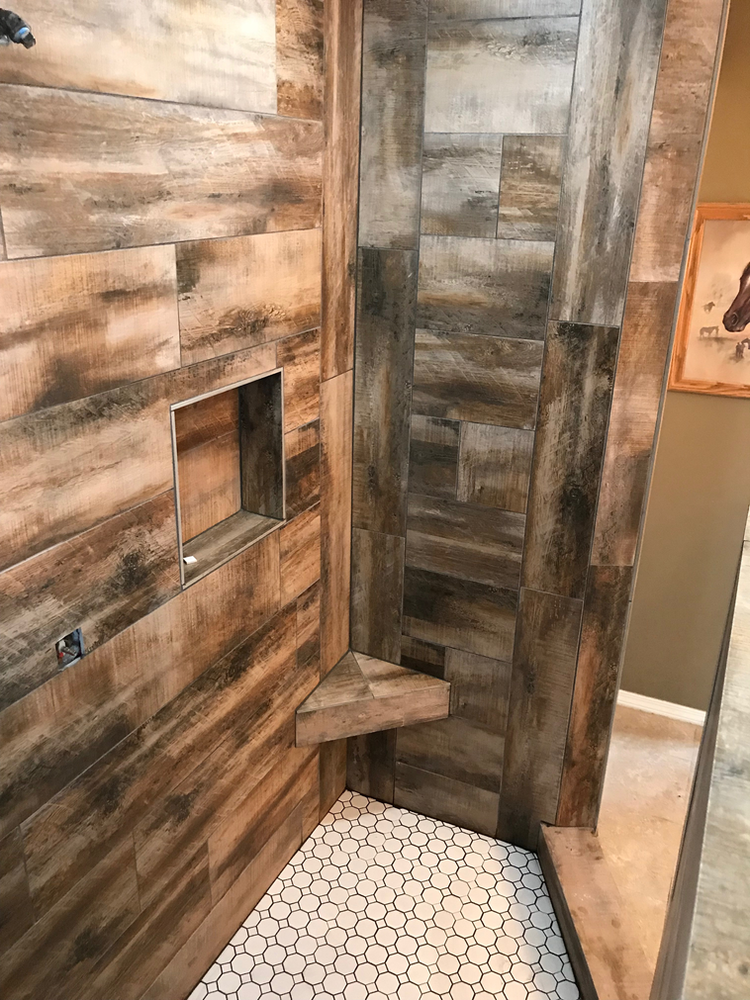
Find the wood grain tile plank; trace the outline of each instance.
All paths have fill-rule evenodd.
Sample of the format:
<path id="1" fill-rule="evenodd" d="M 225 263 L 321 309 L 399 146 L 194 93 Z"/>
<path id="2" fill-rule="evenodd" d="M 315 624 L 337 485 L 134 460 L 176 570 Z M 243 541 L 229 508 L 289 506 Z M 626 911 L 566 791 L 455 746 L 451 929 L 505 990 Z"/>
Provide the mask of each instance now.
<path id="1" fill-rule="evenodd" d="M 417 249 L 419 237 L 421 160 L 427 15 L 427 0 L 375 0 L 365 5 L 363 31 L 360 174 L 359 238 L 360 246 Z"/>
<path id="2" fill-rule="evenodd" d="M 505 761 L 497 837 L 535 850 L 540 822 L 555 823 L 576 664 L 583 601 L 522 589 L 520 599 L 518 630 L 513 662 L 510 699 L 505 747 Z"/>
<path id="3" fill-rule="evenodd" d="M 417 326 L 434 331 L 540 340 L 544 338 L 548 296 L 554 248 L 553 243 L 518 240 L 482 240 L 459 237 L 424 236 L 421 240 Z"/>
<path id="4" fill-rule="evenodd" d="M 501 173 L 496 236 L 502 239 L 539 240 L 555 241 L 563 164 L 564 140 L 562 136 L 524 136 L 506 135 L 503 140 Z"/>
<path id="5" fill-rule="evenodd" d="M 635 220 L 638 203 L 667 0 L 652 0 L 639 6 L 624 5 L 619 0 L 583 5 L 567 149 L 567 164 L 561 193 L 556 261 L 550 309 L 551 319 L 618 327 L 622 321 Z"/>
<path id="6" fill-rule="evenodd" d="M 517 596 L 514 591 L 466 581 L 435 573 L 406 567 L 404 578 L 404 632 L 414 638 L 501 659 L 509 659 L 513 649 Z"/>
<path id="7" fill-rule="evenodd" d="M 321 523 L 319 506 L 304 512 L 293 519 L 279 531 L 281 590 L 281 604 L 285 604 L 302 594 L 320 578 L 321 566 Z"/>
<path id="8" fill-rule="evenodd" d="M 549 18 L 517 17 L 512 19 L 441 22 L 431 22 L 428 30 L 425 111 L 425 131 L 455 133 L 565 133 L 567 124 L 576 48 L 578 21 L 576 17 Z"/>
<path id="9" fill-rule="evenodd" d="M 279 372 L 238 387 L 239 413 L 239 456 L 242 506 L 244 510 L 279 519 L 286 517 L 285 504 L 283 410 L 282 376 Z"/>
<path id="10" fill-rule="evenodd" d="M 357 326 L 355 361 L 352 517 L 355 527 L 392 535 L 403 535 L 405 531 L 409 446 L 409 429 L 417 283 L 417 252 L 364 248 L 359 253 Z"/>
<path id="11" fill-rule="evenodd" d="M 349 652 L 325 676 L 326 683 L 311 693 L 306 700 L 306 711 L 313 712 L 373 699 L 372 692 L 353 653 Z"/>
<path id="12" fill-rule="evenodd" d="M 42 43 L 32 59 L 23 59 L 20 52 L 9 52 L 0 71 L 1 82 L 98 92 L 271 113 L 276 113 L 274 0 L 253 0 L 240 6 L 226 5 L 217 0 L 207 0 L 197 7 L 187 7 L 176 0 L 161 0 L 155 5 L 137 0 L 126 9 L 114 0 L 83 0 L 74 7 L 62 7 L 48 0 L 31 0 L 24 13 Z"/>
<path id="13" fill-rule="evenodd" d="M 341 795 L 347 786 L 347 740 L 338 740 L 319 745 L 319 798 L 318 821 L 322 821 L 333 805 Z"/>
<path id="14" fill-rule="evenodd" d="M 446 660 L 448 652 L 445 647 L 422 641 L 402 634 L 401 641 L 401 665 L 413 670 L 443 679 L 445 676 Z"/>
<path id="15" fill-rule="evenodd" d="M 362 78 L 362 0 L 327 0 L 324 4 L 325 72 L 324 124 L 326 137 L 323 165 L 323 248 L 321 358 L 323 380 L 327 380 L 353 368 L 356 286 L 358 205 L 359 195 L 360 102 Z"/>
<path id="16" fill-rule="evenodd" d="M 428 134 L 424 136 L 422 167 L 421 233 L 425 234 L 492 238 L 496 235 L 498 200 L 503 139 L 501 135 Z"/>
<path id="17" fill-rule="evenodd" d="M 395 769 L 394 804 L 446 822 L 453 823 L 487 836 L 494 836 L 499 796 L 495 793 L 431 772 L 418 769 L 399 762 Z"/>
<path id="18" fill-rule="evenodd" d="M 396 767 L 404 765 L 432 772 L 478 789 L 498 793 L 501 785 L 505 733 L 502 725 L 489 727 L 458 717 L 451 717 L 442 720 L 409 726 L 398 731 L 396 741 Z"/>
<path id="19" fill-rule="evenodd" d="M 458 467 L 456 497 L 461 501 L 497 507 L 510 511 L 525 512 L 527 504 L 534 440 L 533 431 L 467 422 L 461 425 L 461 440 Z"/>
<path id="20" fill-rule="evenodd" d="M 286 472 L 286 502 L 287 516 L 291 518 L 319 502 L 320 494 L 320 419 L 288 432 L 284 437 Z"/>
<path id="21" fill-rule="evenodd" d="M 300 667 L 313 664 L 320 678 L 320 635 L 321 587 L 319 581 L 298 597 L 296 602 L 297 614 L 297 660 Z"/>
<path id="22" fill-rule="evenodd" d="M 560 323 L 549 325 L 527 520 L 527 534 L 523 578 L 524 586 L 568 597 L 583 598 L 593 533 L 596 503 L 610 406 L 619 331 L 615 328 Z"/>
<path id="23" fill-rule="evenodd" d="M 277 535 L 270 536 L 137 622 L 0 714 L 0 741 L 4 747 L 0 768 L 0 832 L 7 833 L 161 709 L 197 677 L 271 617 L 279 608 Z"/>
<path id="24" fill-rule="evenodd" d="M 496 732 L 504 733 L 506 728 L 511 676 L 511 665 L 509 660 L 499 660 L 449 648 L 445 652 L 444 678 L 451 684 L 451 716 L 492 728 Z"/>
<path id="25" fill-rule="evenodd" d="M 397 730 L 385 730 L 380 732 L 351 737 L 346 741 L 347 751 L 346 787 L 352 790 L 388 803 L 393 803 L 394 787 L 395 750 Z"/>
<path id="26" fill-rule="evenodd" d="M 457 466 L 459 454 L 459 434 L 460 424 L 456 421 L 424 416 L 414 414 L 411 419 L 410 449 L 409 456 L 409 489 L 413 492 L 428 496 L 455 498 L 456 493 Z"/>
<path id="27" fill-rule="evenodd" d="M 320 331 L 316 329 L 279 340 L 276 345 L 277 366 L 284 368 L 284 433 L 311 422 L 320 416 Z"/>
<path id="28" fill-rule="evenodd" d="M 429 0 L 430 21 L 482 19 L 576 15 L 580 10 L 580 0 Z"/>
<path id="29" fill-rule="evenodd" d="M 280 526 L 280 520 L 253 513 L 240 509 L 223 521 L 217 523 L 183 545 L 183 558 L 193 558 L 196 562 L 184 565 L 184 586 L 192 585 L 198 580 L 233 558 Z"/>
<path id="30" fill-rule="evenodd" d="M 319 123 L 222 110 L 40 88 L 0 85 L 0 111 L 3 122 L 5 155 L 0 173 L 0 201 L 9 258 L 101 250 L 148 244 L 314 228 L 320 225 L 322 128 Z"/>
<path id="31" fill-rule="evenodd" d="M 182 243 L 176 246 L 180 333 L 183 364 L 190 364 L 316 327 L 320 324 L 321 276 L 321 230 L 310 229 Z"/>
<path id="32" fill-rule="evenodd" d="M 0 711 L 57 674 L 58 666 L 54 645 L 60 638 L 77 628 L 82 628 L 87 654 L 179 593 L 179 575 L 173 495 L 170 491 L 58 546 L 52 548 L 0 574 L 0 644 L 3 650 L 3 664 L 0 670 Z"/>
<path id="33" fill-rule="evenodd" d="M 180 367 L 173 247 L 167 245 L 95 254 L 84 254 L 39 260 L 10 261 L 0 266 L 0 293 L 4 304 L 0 322 L 0 420 L 90 395 Z"/>
<path id="34" fill-rule="evenodd" d="M 349 649 L 351 540 L 352 425 L 353 373 L 349 371 L 323 383 L 321 387 L 321 654 L 321 669 L 325 674 Z"/>
<path id="35" fill-rule="evenodd" d="M 521 428 L 533 428 L 535 422 L 543 352 L 543 345 L 536 341 L 510 340 L 466 334 L 435 333 L 417 329 L 415 344 L 413 407 L 415 413 L 430 416 L 488 423 Z"/>
<path id="36" fill-rule="evenodd" d="M 352 535 L 351 620 L 351 640 L 353 649 L 397 663 L 400 659 L 400 645 L 405 542 L 402 537 L 377 533 L 354 528 Z"/>
<path id="37" fill-rule="evenodd" d="M 405 563 L 410 567 L 497 587 L 519 588 L 525 519 L 523 514 L 449 500 L 409 494 Z"/>
<path id="38" fill-rule="evenodd" d="M 275 0 L 277 106 L 279 114 L 299 118 L 321 120 L 323 111 L 324 67 L 324 0 Z"/>
<path id="39" fill-rule="evenodd" d="M 4 954 L 31 928 L 35 918 L 26 876 L 20 830 L 16 830 L 0 841 L 0 945 Z"/>

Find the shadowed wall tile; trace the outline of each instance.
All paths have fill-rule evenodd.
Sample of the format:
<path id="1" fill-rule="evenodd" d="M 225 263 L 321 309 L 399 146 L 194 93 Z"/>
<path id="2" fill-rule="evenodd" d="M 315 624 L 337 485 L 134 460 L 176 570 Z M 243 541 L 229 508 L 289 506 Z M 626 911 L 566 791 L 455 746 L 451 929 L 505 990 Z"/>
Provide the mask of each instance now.
<path id="1" fill-rule="evenodd" d="M 499 660 L 454 649 L 447 649 L 444 676 L 451 684 L 451 715 L 480 723 L 504 734 L 507 720 L 508 703 L 510 691 L 511 665 L 509 660 Z"/>
<path id="2" fill-rule="evenodd" d="M 426 234 L 468 236 L 492 238 L 496 235 L 498 193 L 500 182 L 500 169 L 503 137 L 499 135 L 426 134 L 424 138 L 422 192 L 421 232 Z"/>
<path id="3" fill-rule="evenodd" d="M 465 422 L 462 426 L 457 486 L 457 499 L 467 502 L 477 503 L 513 511 L 526 512 L 534 439 L 534 431 Z"/>
<path id="4" fill-rule="evenodd" d="M 401 665 L 408 668 L 440 678 L 444 678 L 446 655 L 448 651 L 444 647 L 413 638 L 402 634 L 401 641 Z"/>
<path id="5" fill-rule="evenodd" d="M 430 496 L 455 497 L 460 423 L 455 421 L 413 414 L 411 421 L 410 453 L 409 464 L 409 489 L 413 492 Z"/>
<path id="6" fill-rule="evenodd" d="M 580 10 L 580 0 L 429 0 L 430 21 L 549 16 L 560 16 L 578 14 Z"/>
<path id="7" fill-rule="evenodd" d="M 497 238 L 533 240 L 555 240 L 560 193 L 564 140 L 563 136 L 504 136 L 499 200 Z"/>
<path id="8" fill-rule="evenodd" d="M 351 636 L 352 649 L 394 663 L 400 663 L 400 650 L 404 549 L 404 538 L 380 534 L 355 528 L 352 535 Z"/>

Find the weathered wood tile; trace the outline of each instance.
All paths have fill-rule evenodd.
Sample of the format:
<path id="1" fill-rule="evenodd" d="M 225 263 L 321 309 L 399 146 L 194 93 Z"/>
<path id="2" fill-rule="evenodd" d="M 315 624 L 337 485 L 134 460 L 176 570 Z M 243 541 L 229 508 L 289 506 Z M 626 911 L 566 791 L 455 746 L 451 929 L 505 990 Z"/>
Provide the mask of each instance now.
<path id="1" fill-rule="evenodd" d="M 318 676 L 323 677 L 320 668 L 320 623 L 321 601 L 321 587 L 319 581 L 298 597 L 296 602 L 297 612 L 297 662 L 299 667 L 306 667 L 311 664 Z"/>
<path id="2" fill-rule="evenodd" d="M 321 120 L 324 82 L 324 0 L 275 0 L 277 102 L 278 114 L 300 118 Z"/>
<path id="3" fill-rule="evenodd" d="M 0 714 L 0 742 L 4 748 L 0 766 L 0 835 L 7 833 L 180 693 L 187 685 L 272 616 L 279 607 L 278 572 L 278 532 L 249 549 L 121 633 Z M 154 676 L 154 661 L 159 663 L 158 684 Z"/>
<path id="4" fill-rule="evenodd" d="M 272 344 L 155 377 L 105 393 L 13 419 L 0 425 L 0 536 L 5 541 L 0 557 L 0 569 L 29 557 L 173 487 L 169 404 L 242 380 L 275 367 Z"/>
<path id="5" fill-rule="evenodd" d="M 353 653 L 349 652 L 325 675 L 325 685 L 319 685 L 308 697 L 306 707 L 307 712 L 314 712 L 353 704 L 358 702 L 372 700 L 373 696 L 369 686 Z"/>
<path id="6" fill-rule="evenodd" d="M 595 567 L 590 568 L 584 605 L 580 646 L 566 747 L 556 825 L 567 826 L 596 827 L 618 685 L 620 664 L 633 575 L 632 567 Z"/>
<path id="7" fill-rule="evenodd" d="M 574 17 L 535 18 L 518 17 L 513 19 L 431 23 L 428 30 L 425 111 L 425 132 L 458 133 L 564 133 L 567 127 L 573 70 L 576 54 L 578 19 Z"/>
<path id="8" fill-rule="evenodd" d="M 351 624 L 351 640 L 353 649 L 396 663 L 400 661 L 400 646 L 404 557 L 405 543 L 403 538 L 354 528 L 352 535 Z"/>
<path id="9" fill-rule="evenodd" d="M 0 322 L 0 420 L 96 393 L 180 367 L 173 247 L 156 246 L 147 248 L 4 263 L 0 270 L 0 295 L 4 304 Z"/>
<path id="10" fill-rule="evenodd" d="M 495 831 L 499 797 L 497 793 L 461 782 L 454 779 L 399 763 L 395 768 L 394 805 L 408 809 L 467 828 L 488 836 L 494 836 Z"/>
<path id="11" fill-rule="evenodd" d="M 347 754 L 347 740 L 334 740 L 321 745 L 318 749 L 319 757 L 319 799 L 316 825 L 323 819 L 346 788 Z"/>
<path id="12" fill-rule="evenodd" d="M 528 240 L 554 240 L 556 235 L 564 150 L 564 137 L 558 136 L 505 135 L 503 142 L 497 228 L 497 238 Z"/>
<path id="13" fill-rule="evenodd" d="M 610 406 L 619 331 L 615 328 L 597 327 L 568 323 L 556 323 L 549 326 L 527 520 L 527 541 L 524 560 L 523 586 L 569 597 L 583 598 L 594 526 L 595 510 Z"/>
<path id="14" fill-rule="evenodd" d="M 520 428 L 533 428 L 535 423 L 544 344 L 536 341 L 508 340 L 497 337 L 439 333 L 417 329 L 415 344 L 413 407 L 415 413 L 431 416 L 481 422 Z"/>
<path id="15" fill-rule="evenodd" d="M 328 380 L 352 368 L 353 360 L 355 316 L 360 127 L 360 107 L 362 51 L 362 0 L 328 0 L 324 3 L 325 41 L 325 96 L 324 119 L 326 138 L 323 165 L 323 248 L 321 357 L 322 379 Z"/>
<path id="16" fill-rule="evenodd" d="M 287 517 L 291 518 L 319 502 L 320 496 L 320 421 L 316 420 L 284 435 L 286 471 L 286 503 Z"/>
<path id="17" fill-rule="evenodd" d="M 283 411 L 282 376 L 278 372 L 265 378 L 251 381 L 238 389 L 239 404 L 240 470 L 242 506 L 244 510 L 279 519 L 285 516 L 284 491 Z"/>
<path id="18" fill-rule="evenodd" d="M 678 292 L 677 283 L 630 283 L 617 361 L 617 368 L 601 479 L 591 562 L 596 565 L 632 566 L 634 562 L 649 468 Z"/>
<path id="19" fill-rule="evenodd" d="M 427 0 L 375 0 L 365 5 L 362 50 L 362 74 L 365 84 L 362 90 L 361 119 L 359 245 L 413 249 L 418 247 L 419 233 L 421 158 L 427 13 Z"/>
<path id="20" fill-rule="evenodd" d="M 497 587 L 519 588 L 525 519 L 523 514 L 449 500 L 410 494 L 408 500 L 408 515 L 406 541 L 406 566 Z"/>
<path id="21" fill-rule="evenodd" d="M 454 649 L 446 649 L 444 678 L 451 683 L 451 716 L 463 719 L 489 727 L 495 732 L 504 733 L 506 727 L 511 675 L 510 660 L 502 661 Z"/>
<path id="22" fill-rule="evenodd" d="M 410 451 L 409 456 L 409 489 L 413 492 L 424 495 L 451 498 L 456 496 L 457 467 L 459 452 L 459 422 L 414 414 L 411 419 Z"/>
<path id="23" fill-rule="evenodd" d="M 429 0 L 430 21 L 526 17 L 559 16 L 579 14 L 581 4 L 580 0 Z"/>
<path id="24" fill-rule="evenodd" d="M 321 230 L 311 229 L 182 243 L 175 247 L 179 298 L 180 340 L 183 364 L 190 364 L 316 327 L 320 324 L 321 276 Z"/>
<path id="25" fill-rule="evenodd" d="M 501 159 L 503 144 L 503 136 L 487 134 L 472 135 L 427 133 L 424 137 L 422 169 L 421 232 L 426 234 L 493 238 L 496 234 Z"/>
<path id="26" fill-rule="evenodd" d="M 404 613 L 403 630 L 407 635 L 430 642 L 501 659 L 508 659 L 511 655 L 513 647 L 517 599 L 517 594 L 513 591 L 457 579 L 440 574 L 406 567 L 404 578 Z"/>
<path id="27" fill-rule="evenodd" d="M 349 647 L 351 538 L 352 427 L 353 373 L 349 371 L 323 383 L 321 389 L 321 667 L 324 674 L 342 657 Z"/>
<path id="28" fill-rule="evenodd" d="M 551 594 L 522 589 L 519 607 L 518 635 L 514 654 L 505 749 L 505 762 L 497 836 L 535 850 L 540 822 L 555 823 L 575 672 L 583 602 Z"/>
<path id="29" fill-rule="evenodd" d="M 218 0 L 208 0 L 197 7 L 187 7 L 176 0 L 161 0 L 156 10 L 144 0 L 137 0 L 126 9 L 114 0 L 84 0 L 73 7 L 62 7 L 47 0 L 31 0 L 23 13 L 42 42 L 32 59 L 21 59 L 21 53 L 9 52 L 0 72 L 2 82 L 99 92 L 272 113 L 276 112 L 274 0 L 253 0 L 240 6 L 228 6 Z"/>
<path id="30" fill-rule="evenodd" d="M 397 733 L 396 746 L 396 766 L 403 764 L 423 770 L 428 770 L 476 788 L 498 793 L 501 785 L 505 732 L 501 726 L 491 728 L 457 717 L 405 727 Z"/>
<path id="31" fill-rule="evenodd" d="M 311 422 L 319 417 L 320 411 L 320 331 L 316 329 L 278 341 L 276 347 L 277 366 L 284 368 L 284 433 Z"/>
<path id="32" fill-rule="evenodd" d="M 190 586 L 279 527 L 282 522 L 277 519 L 260 515 L 240 509 L 226 519 L 217 523 L 183 545 L 183 560 L 192 557 L 196 562 L 183 565 L 183 586 Z"/>
<path id="33" fill-rule="evenodd" d="M 33 924 L 35 917 L 29 892 L 25 869 L 20 831 L 16 830 L 0 841 L 0 946 L 5 954 L 17 940 L 23 936 Z"/>
<path id="34" fill-rule="evenodd" d="M 106 521 L 92 530 L 52 548 L 0 574 L 0 644 L 3 650 L 3 664 L 0 670 L 0 710 L 18 700 L 59 672 L 54 643 L 77 627 L 82 629 L 87 654 L 174 596 L 180 590 L 176 537 L 174 498 L 171 491 Z"/>
<path id="35" fill-rule="evenodd" d="M 392 729 L 375 733 L 352 737 L 347 740 L 347 756 L 346 787 L 384 802 L 393 803 L 395 754 L 397 730 Z"/>
<path id="36" fill-rule="evenodd" d="M 401 665 L 414 670 L 444 679 L 447 651 L 444 647 L 403 635 L 401 639 Z"/>
<path id="37" fill-rule="evenodd" d="M 409 421 L 413 364 L 417 279 L 417 252 L 364 248 L 359 253 L 357 322 L 354 401 L 353 478 L 352 516 L 355 527 L 393 535 L 404 535 L 405 527 L 409 448 Z"/>
<path id="38" fill-rule="evenodd" d="M 175 438 L 177 462 L 181 530 L 183 543 L 188 541 L 239 510 L 242 502 L 240 468 L 240 417 L 237 391 L 232 391 L 211 396 L 174 411 Z"/>
<path id="39" fill-rule="evenodd" d="M 553 243 L 518 240 L 481 240 L 465 238 L 424 236 L 421 240 L 417 326 L 434 331 L 479 334 L 532 340 L 544 338 L 548 296 L 554 248 Z"/>
<path id="40" fill-rule="evenodd" d="M 606 0 L 583 7 L 567 147 L 567 162 L 560 203 L 557 250 L 550 311 L 551 319 L 617 327 L 622 320 L 630 259 L 663 26 L 666 0 L 652 0 L 647 4 L 623 7 L 620 0 Z"/>
<path id="41" fill-rule="evenodd" d="M 0 201 L 9 258 L 111 249 L 131 246 L 317 227 L 320 223 L 322 127 L 319 123 L 221 110 L 40 88 L 0 85 L 0 116 L 4 125 L 3 144 L 5 154 L 0 171 Z"/>
<path id="42" fill-rule="evenodd" d="M 458 464 L 456 496 L 457 500 L 502 508 L 509 511 L 526 512 L 534 441 L 533 431 L 466 422 L 461 427 L 460 455 Z"/>
<path id="43" fill-rule="evenodd" d="M 281 600 L 282 606 L 299 596 L 320 578 L 321 558 L 321 524 L 319 507 L 314 507 L 298 515 L 279 531 L 281 590 Z"/>

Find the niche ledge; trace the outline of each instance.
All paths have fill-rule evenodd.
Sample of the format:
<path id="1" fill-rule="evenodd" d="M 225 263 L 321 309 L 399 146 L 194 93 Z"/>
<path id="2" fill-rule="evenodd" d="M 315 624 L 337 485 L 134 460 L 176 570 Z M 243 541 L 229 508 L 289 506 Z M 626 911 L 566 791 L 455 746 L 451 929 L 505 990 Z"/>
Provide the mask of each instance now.
<path id="1" fill-rule="evenodd" d="M 445 718 L 450 714 L 450 683 L 358 652 L 348 652 L 299 707 L 296 713 L 296 746 L 305 746 Z"/>

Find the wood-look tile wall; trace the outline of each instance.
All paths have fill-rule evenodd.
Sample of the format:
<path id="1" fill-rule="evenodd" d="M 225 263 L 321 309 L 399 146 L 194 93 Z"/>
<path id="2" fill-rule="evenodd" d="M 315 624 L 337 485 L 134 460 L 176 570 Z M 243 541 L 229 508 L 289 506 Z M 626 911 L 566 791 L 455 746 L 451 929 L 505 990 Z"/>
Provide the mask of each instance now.
<path id="1" fill-rule="evenodd" d="M 602 779 L 589 771 L 602 756 L 612 705 L 594 677 L 580 694 L 575 677 L 611 671 L 625 623 L 621 611 L 608 615 L 608 600 L 627 600 L 631 573 L 602 553 L 625 547 L 621 514 L 635 537 L 638 519 L 617 487 L 619 461 L 642 476 L 651 440 L 679 269 L 646 290 L 627 284 L 637 216 L 635 271 L 656 255 L 658 206 L 647 194 L 638 216 L 644 163 L 647 187 L 667 130 L 702 134 L 708 90 L 703 86 L 701 108 L 674 99 L 676 88 L 713 68 L 715 34 L 697 68 L 679 48 L 679 24 L 689 6 L 693 25 L 710 0 L 673 0 L 653 124 L 648 132 L 664 30 L 666 0 L 633 5 L 625 0 L 520 0 L 408 0 L 395 6 L 387 0 L 365 0 L 359 296 L 355 355 L 353 647 L 451 680 L 456 700 L 454 716 L 439 723 L 350 741 L 348 783 L 362 791 L 534 847 L 540 820 L 553 823 L 573 787 Z M 641 380 L 645 342 L 635 346 L 637 324 L 654 344 L 651 308 L 664 328 L 642 421 L 629 419 L 646 390 Z M 670 108 L 690 121 L 686 129 L 665 123 L 658 94 L 672 95 Z M 397 65 L 385 79 L 382 68 L 386 48 Z M 479 714 L 465 714 L 469 702 L 483 707 Z M 611 410 L 614 430 L 605 449 Z M 616 370 L 619 349 L 626 366 Z"/>
<path id="2" fill-rule="evenodd" d="M 41 43 L 29 52 L 6 51 L 0 70 L 0 300 L 0 944 L 0 994 L 10 1000 L 45 997 L 183 1000 L 345 782 L 344 747 L 295 749 L 294 710 L 348 647 L 351 434 L 361 10 L 349 0 L 252 0 L 248 4 L 163 2 L 149 35 L 133 29 L 152 13 L 145 4 L 83 3 L 64 11 L 47 0 L 31 0 L 24 11 Z M 169 405 L 277 368 L 284 368 L 287 524 L 185 590 L 180 590 Z M 183 415 L 195 503 L 180 510 L 186 538 L 238 508 L 240 468 L 222 459 L 237 449 L 236 393 L 233 412 L 220 394 Z M 88 654 L 62 671 L 58 667 L 54 642 L 80 626 Z"/>

